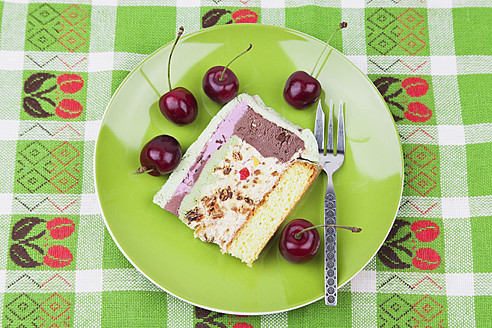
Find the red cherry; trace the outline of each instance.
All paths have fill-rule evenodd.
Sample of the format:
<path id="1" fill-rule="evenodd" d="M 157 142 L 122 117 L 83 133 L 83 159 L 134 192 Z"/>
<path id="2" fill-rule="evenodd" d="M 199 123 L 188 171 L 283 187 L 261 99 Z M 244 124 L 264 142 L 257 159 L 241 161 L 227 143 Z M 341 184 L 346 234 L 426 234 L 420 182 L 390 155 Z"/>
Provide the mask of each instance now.
<path id="1" fill-rule="evenodd" d="M 223 75 L 222 73 L 224 70 L 224 66 L 214 66 L 206 72 L 202 81 L 202 86 L 205 93 L 211 100 L 220 105 L 223 105 L 233 99 L 237 95 L 239 88 L 239 82 L 237 77 L 232 70 L 227 67 Z"/>
<path id="2" fill-rule="evenodd" d="M 285 84 L 283 94 L 285 101 L 293 107 L 297 109 L 304 109 L 309 107 L 315 103 L 318 100 L 321 93 L 321 86 L 319 82 L 313 77 L 307 73 L 303 71 L 296 71 L 289 77 Z"/>
<path id="3" fill-rule="evenodd" d="M 215 66 L 209 69 L 205 74 L 202 81 L 202 87 L 205 93 L 211 100 L 220 105 L 223 105 L 233 99 L 237 95 L 239 88 L 239 82 L 237 76 L 228 67 L 238 58 L 253 48 L 252 47 L 251 43 L 247 49 L 235 57 L 225 66 Z"/>
<path id="4" fill-rule="evenodd" d="M 190 91 L 182 87 L 177 87 L 166 93 L 159 99 L 159 107 L 163 115 L 170 121 L 178 125 L 183 125 L 191 123 L 196 119 L 198 112 L 198 106 L 195 98 Z"/>
<path id="5" fill-rule="evenodd" d="M 159 102 L 159 107 L 163 115 L 170 121 L 177 125 L 182 125 L 191 123 L 196 119 L 198 112 L 198 106 L 195 98 L 190 91 L 182 87 L 172 88 L 171 83 L 171 73 L 170 69 L 171 65 L 171 59 L 176 45 L 180 37 L 184 31 L 182 25 L 179 29 L 177 36 L 169 55 L 168 64 L 168 71 L 167 69 L 169 91 L 160 97 Z M 149 79 L 144 75 L 149 83 L 150 83 Z M 153 89 L 156 90 L 154 86 L 152 85 Z"/>
<path id="6" fill-rule="evenodd" d="M 134 173 L 142 173 L 146 172 L 153 176 L 157 176 L 167 174 L 173 171 L 177 167 L 181 160 L 182 152 L 179 142 L 174 137 L 167 135 L 159 135 L 150 140 L 142 149 L 140 155 L 140 162 L 142 166 Z"/>
<path id="7" fill-rule="evenodd" d="M 316 254 L 318 250 L 320 242 L 319 232 L 315 229 L 311 229 L 303 232 L 298 236 L 295 235 L 308 227 L 313 227 L 312 223 L 303 219 L 295 219 L 287 224 L 282 231 L 279 243 L 279 250 L 282 256 L 288 261 L 292 263 L 305 263 L 311 260 Z"/>
<path id="8" fill-rule="evenodd" d="M 288 104 L 297 109 L 304 109 L 311 106 L 319 99 L 321 92 L 321 86 L 317 79 L 313 75 L 316 68 L 331 39 L 339 30 L 347 27 L 347 22 L 342 22 L 332 34 L 326 44 L 316 62 L 310 75 L 303 71 L 296 71 L 290 75 L 285 84 L 283 92 L 283 97 Z M 318 70 L 318 75 L 324 64 L 324 62 Z"/>

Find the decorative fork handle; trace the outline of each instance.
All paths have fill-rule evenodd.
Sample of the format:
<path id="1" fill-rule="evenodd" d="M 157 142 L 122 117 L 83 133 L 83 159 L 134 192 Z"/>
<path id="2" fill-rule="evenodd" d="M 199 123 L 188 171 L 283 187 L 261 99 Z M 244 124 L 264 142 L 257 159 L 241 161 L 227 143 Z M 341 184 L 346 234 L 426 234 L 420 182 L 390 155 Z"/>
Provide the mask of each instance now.
<path id="1" fill-rule="evenodd" d="M 325 270 L 325 304 L 331 306 L 337 305 L 337 229 L 333 227 L 324 227 L 324 237 L 325 243 L 324 248 L 325 252 L 324 256 L 325 260 L 324 266 Z M 327 173 L 327 187 L 324 204 L 324 218 L 325 224 L 337 224 L 337 215 L 336 198 L 334 189 L 332 175 Z"/>

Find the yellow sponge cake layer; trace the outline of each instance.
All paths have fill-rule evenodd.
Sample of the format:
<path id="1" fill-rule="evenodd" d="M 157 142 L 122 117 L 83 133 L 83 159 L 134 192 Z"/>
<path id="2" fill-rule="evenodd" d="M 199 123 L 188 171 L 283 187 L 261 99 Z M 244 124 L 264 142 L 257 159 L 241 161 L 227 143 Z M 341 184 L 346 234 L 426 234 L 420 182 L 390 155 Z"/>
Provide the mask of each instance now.
<path id="1" fill-rule="evenodd" d="M 279 227 L 303 196 L 319 174 L 320 170 L 318 165 L 303 161 L 296 161 L 283 173 L 275 187 L 266 196 L 263 201 L 254 211 L 226 249 L 228 253 L 240 259 L 250 266 L 258 257 L 260 253 Z"/>

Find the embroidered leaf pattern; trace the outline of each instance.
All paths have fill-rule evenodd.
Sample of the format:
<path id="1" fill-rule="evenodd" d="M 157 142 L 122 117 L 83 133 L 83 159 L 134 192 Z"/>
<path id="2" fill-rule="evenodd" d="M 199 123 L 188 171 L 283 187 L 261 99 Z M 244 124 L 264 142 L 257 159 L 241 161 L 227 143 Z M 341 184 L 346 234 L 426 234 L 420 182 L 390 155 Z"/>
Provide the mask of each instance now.
<path id="1" fill-rule="evenodd" d="M 44 118 L 49 117 L 54 115 L 43 110 L 38 100 L 28 96 L 23 99 L 23 107 L 26 112 L 27 113 L 32 116 L 38 118 Z"/>
<path id="2" fill-rule="evenodd" d="M 55 78 L 55 75 L 49 73 L 41 72 L 42 73 L 37 73 L 32 75 L 25 81 L 24 86 L 24 91 L 26 94 L 30 94 L 35 92 L 39 90 L 44 83 L 46 81 L 52 78 Z"/>
<path id="3" fill-rule="evenodd" d="M 216 25 L 222 20 L 222 24 L 229 24 L 233 23 L 232 16 L 232 12 L 224 9 L 213 9 L 208 12 L 202 17 L 202 27 L 205 28 L 210 27 Z"/>
<path id="4" fill-rule="evenodd" d="M 390 268 L 395 269 L 403 269 L 411 267 L 411 263 L 406 263 L 404 259 L 406 257 L 405 254 L 411 259 L 413 255 L 412 251 L 402 244 L 411 238 L 411 233 L 409 232 L 403 235 L 404 231 L 403 228 L 411 225 L 408 221 L 397 219 L 394 224 L 384 244 L 380 249 L 378 253 L 378 257 L 384 265 Z"/>
<path id="5" fill-rule="evenodd" d="M 35 226 L 42 222 L 44 222 L 45 221 L 37 217 L 25 217 L 14 224 L 11 235 L 12 239 L 12 240 L 17 241 L 25 239 L 31 231 Z M 42 237 L 40 236 L 44 235 L 44 231 L 36 238 L 36 239 Z"/>
<path id="6" fill-rule="evenodd" d="M 394 269 L 399 269 L 410 268 L 411 266 L 410 264 L 403 262 L 395 251 L 391 248 L 387 246 L 383 245 L 380 249 L 378 253 L 378 256 L 382 263 L 388 267 Z"/>
<path id="7" fill-rule="evenodd" d="M 33 268 L 42 265 L 42 263 L 40 262 L 35 261 L 29 254 L 23 245 L 17 244 L 12 244 L 10 247 L 10 256 L 13 262 L 19 266 L 25 268 Z"/>

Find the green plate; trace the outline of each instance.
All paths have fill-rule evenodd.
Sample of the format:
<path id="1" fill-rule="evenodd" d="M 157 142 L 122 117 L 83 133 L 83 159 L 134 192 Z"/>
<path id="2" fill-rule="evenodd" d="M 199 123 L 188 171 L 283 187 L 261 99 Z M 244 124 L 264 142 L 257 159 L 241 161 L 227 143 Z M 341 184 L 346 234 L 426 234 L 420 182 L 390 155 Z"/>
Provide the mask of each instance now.
<path id="1" fill-rule="evenodd" d="M 95 176 L 98 194 L 108 229 L 121 250 L 134 266 L 159 287 L 183 300 L 202 307 L 228 313 L 261 314 L 293 309 L 317 300 L 323 296 L 324 276 L 322 251 L 309 263 L 298 265 L 286 262 L 278 252 L 279 229 L 251 269 L 232 256 L 221 254 L 218 246 L 194 239 L 192 231 L 178 219 L 151 202 L 154 195 L 161 187 L 167 178 L 131 174 L 139 165 L 140 150 L 149 139 L 160 134 L 174 135 L 185 151 L 220 108 L 206 97 L 201 88 L 202 77 L 210 67 L 224 64 L 252 43 L 254 48 L 231 66 L 240 81 L 240 93 L 259 94 L 266 104 L 291 121 L 305 128 L 314 129 L 315 106 L 303 111 L 295 110 L 286 104 L 282 96 L 284 84 L 289 75 L 296 70 L 311 70 L 325 44 L 309 36 L 289 29 L 256 24 L 240 24 L 209 28 L 183 37 L 176 48 L 172 63 L 172 85 L 186 87 L 196 96 L 199 108 L 198 120 L 187 126 L 177 127 L 167 121 L 159 111 L 156 94 L 140 73 L 141 68 L 161 93 L 167 92 L 167 61 L 171 45 L 163 46 L 141 63 L 123 82 L 114 95 L 106 111 L 99 134 L 95 158 Z M 334 178 L 338 207 L 338 223 L 360 227 L 364 230 L 359 235 L 341 229 L 338 234 L 338 285 L 344 285 L 374 256 L 391 228 L 399 205 L 403 183 L 403 163 L 401 145 L 392 117 L 381 96 L 368 78 L 340 53 L 333 49 L 318 79 L 322 86 L 325 112 L 331 98 L 337 104 L 341 98 L 346 104 L 346 161 Z M 323 200 L 326 182 L 326 176 L 322 173 L 288 219 L 303 217 L 319 225 L 323 220 Z"/>

